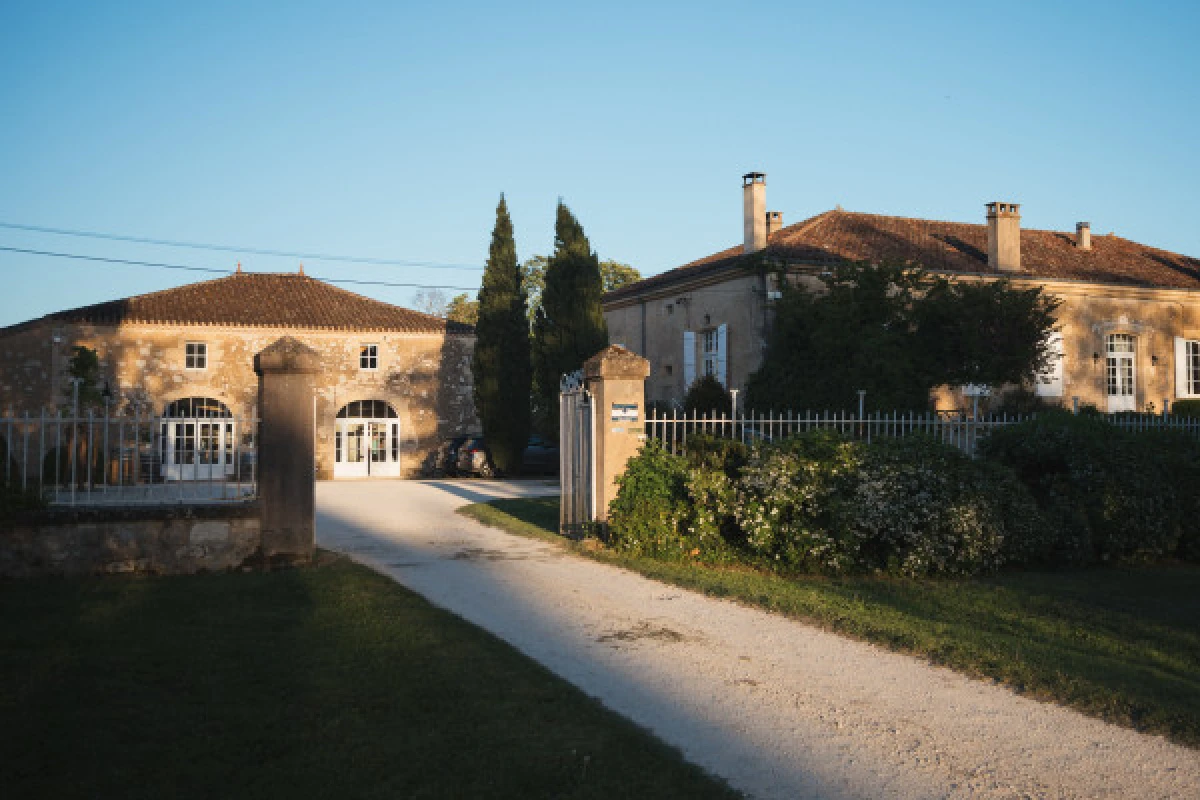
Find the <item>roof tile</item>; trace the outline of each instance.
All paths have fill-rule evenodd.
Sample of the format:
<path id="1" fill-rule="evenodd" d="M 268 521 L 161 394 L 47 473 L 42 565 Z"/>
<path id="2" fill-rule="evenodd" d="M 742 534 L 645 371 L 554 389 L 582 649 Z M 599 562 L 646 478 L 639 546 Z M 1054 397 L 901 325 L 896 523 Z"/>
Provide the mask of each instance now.
<path id="1" fill-rule="evenodd" d="M 230 276 L 151 293 L 53 313 L 44 318 L 55 321 L 98 324 L 151 323 L 343 330 L 392 331 L 410 333 L 437 333 L 468 334 L 474 332 L 472 326 L 450 321 L 365 297 L 300 274 L 258 273 L 238 273 Z"/>
<path id="2" fill-rule="evenodd" d="M 836 210 L 829 211 L 780 230 L 769 236 L 766 256 L 787 262 L 816 264 L 863 260 L 873 262 L 894 261 L 918 263 L 934 271 L 1001 274 L 987 265 L 987 230 L 985 225 L 885 216 Z M 1052 231 L 1021 229 L 1022 271 L 1003 275 L 1172 288 L 1200 289 L 1200 259 L 1154 248 L 1112 235 L 1093 235 L 1091 251 L 1077 249 L 1074 234 Z M 606 302 L 732 267 L 740 260 L 743 248 L 739 245 L 606 294 Z"/>

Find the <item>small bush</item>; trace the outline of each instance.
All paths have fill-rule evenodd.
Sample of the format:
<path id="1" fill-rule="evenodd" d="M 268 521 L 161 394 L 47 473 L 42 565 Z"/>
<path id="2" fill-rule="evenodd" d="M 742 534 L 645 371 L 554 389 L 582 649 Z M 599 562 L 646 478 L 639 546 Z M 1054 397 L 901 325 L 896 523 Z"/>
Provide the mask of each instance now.
<path id="1" fill-rule="evenodd" d="M 1182 399 L 1174 401 L 1169 412 L 1180 417 L 1200 418 L 1200 399 Z"/>
<path id="2" fill-rule="evenodd" d="M 667 453 L 657 441 L 650 441 L 628 464 L 625 472 L 618 480 L 619 491 L 609 507 L 608 526 L 608 542 L 618 550 L 660 558 L 677 559 L 690 550 L 682 533 L 687 516 L 687 464 L 684 458 Z"/>
<path id="3" fill-rule="evenodd" d="M 731 411 L 732 398 L 728 391 L 714 376 L 706 375 L 697 380 L 689 387 L 684 399 L 683 405 L 685 413 L 712 416 L 728 415 Z"/>

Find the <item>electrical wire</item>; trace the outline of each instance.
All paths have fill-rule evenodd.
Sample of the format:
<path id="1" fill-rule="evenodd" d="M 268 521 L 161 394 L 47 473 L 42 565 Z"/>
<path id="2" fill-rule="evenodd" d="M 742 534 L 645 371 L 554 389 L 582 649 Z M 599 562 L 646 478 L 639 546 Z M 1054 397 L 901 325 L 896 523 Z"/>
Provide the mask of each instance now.
<path id="1" fill-rule="evenodd" d="M 434 269 L 483 271 L 483 266 L 420 261 L 296 252 L 275 249 L 180 241 L 101 232 L 39 226 L 0 221 L 0 228 L 58 235 L 172 247 L 256 255 L 275 256 L 322 261 Z"/>
<path id="2" fill-rule="evenodd" d="M 115 258 L 0 246 L 0 251 L 39 256 L 71 259 L 104 263 L 149 267 L 216 274 L 233 274 L 233 270 Z M 445 285 L 432 285 L 416 283 L 323 278 L 313 275 L 313 278 L 336 284 L 365 285 L 399 288 L 438 289 L 465 291 L 477 291 L 478 287 L 468 287 Z"/>

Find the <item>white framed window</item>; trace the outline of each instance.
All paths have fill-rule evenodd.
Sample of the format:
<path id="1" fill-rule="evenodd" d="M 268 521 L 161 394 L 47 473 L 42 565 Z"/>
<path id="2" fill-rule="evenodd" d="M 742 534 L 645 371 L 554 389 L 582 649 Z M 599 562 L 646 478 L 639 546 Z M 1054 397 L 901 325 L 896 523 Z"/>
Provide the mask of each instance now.
<path id="1" fill-rule="evenodd" d="M 1062 331 L 1052 331 L 1047 338 L 1047 347 L 1049 355 L 1049 361 L 1044 371 L 1038 375 L 1034 385 L 1037 396 L 1050 397 L 1061 397 L 1064 393 L 1064 358 L 1063 335 Z"/>
<path id="2" fill-rule="evenodd" d="M 718 372 L 719 348 L 717 332 L 715 329 L 703 332 L 703 376 L 711 376 L 716 377 Z"/>
<path id="3" fill-rule="evenodd" d="M 360 345 L 360 370 L 378 370 L 378 344 L 369 343 Z"/>
<path id="4" fill-rule="evenodd" d="M 1136 410 L 1135 392 L 1136 386 L 1135 360 L 1136 350 L 1136 338 L 1129 334 L 1109 334 L 1106 339 L 1106 382 L 1109 408 L 1109 412 L 1128 411 Z"/>
<path id="5" fill-rule="evenodd" d="M 187 342 L 185 345 L 185 368 L 189 370 L 203 370 L 207 369 L 207 344 L 204 342 Z"/>
<path id="6" fill-rule="evenodd" d="M 1189 339 L 1182 337 L 1175 337 L 1176 394 L 1177 398 L 1200 398 L 1200 339 Z"/>

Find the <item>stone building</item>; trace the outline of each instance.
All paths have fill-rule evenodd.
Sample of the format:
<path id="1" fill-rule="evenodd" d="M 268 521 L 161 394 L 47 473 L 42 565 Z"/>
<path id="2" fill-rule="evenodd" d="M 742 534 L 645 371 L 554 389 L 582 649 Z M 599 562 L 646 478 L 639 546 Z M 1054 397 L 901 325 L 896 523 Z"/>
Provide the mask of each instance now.
<path id="1" fill-rule="evenodd" d="M 227 277 L 60 312 L 0 330 L 0 412 L 7 414 L 65 408 L 70 403 L 69 361 L 76 345 L 94 349 L 99 355 L 102 379 L 111 392 L 110 413 L 161 417 L 166 435 L 164 473 L 170 478 L 200 477 L 188 465 L 171 463 L 172 443 L 212 448 L 218 461 L 237 435 L 238 420 L 255 418 L 258 388 L 253 357 L 282 336 L 291 336 L 318 351 L 321 361 L 314 411 L 318 478 L 395 477 L 417 475 L 444 438 L 478 430 L 472 395 L 470 360 L 474 342 L 473 328 L 350 293 L 302 274 L 239 273 Z M 220 423 L 198 422 L 197 418 L 225 419 Z"/>
<path id="2" fill-rule="evenodd" d="M 1039 286 L 1062 300 L 1052 346 L 1062 356 L 1034 387 L 1046 400 L 1071 405 L 1074 399 L 1110 411 L 1163 409 L 1176 399 L 1200 397 L 1200 260 L 1108 235 L 1092 235 L 1089 223 L 1080 221 L 1073 232 L 1021 229 L 1019 205 L 1005 202 L 988 203 L 982 224 L 935 221 L 833 210 L 783 228 L 780 213 L 766 211 L 764 174 L 743 175 L 744 243 L 606 294 L 603 303 L 611 341 L 625 345 L 652 361 L 646 396 L 653 402 L 679 403 L 693 379 L 711 373 L 729 388 L 743 389 L 750 374 L 760 366 L 779 286 L 763 263 L 784 268 L 791 281 L 819 288 L 818 274 L 840 261 L 911 262 L 958 281 L 1008 279 L 1016 288 Z M 959 387 L 947 387 L 934 398 L 938 408 L 962 408 L 965 404 Z"/>

